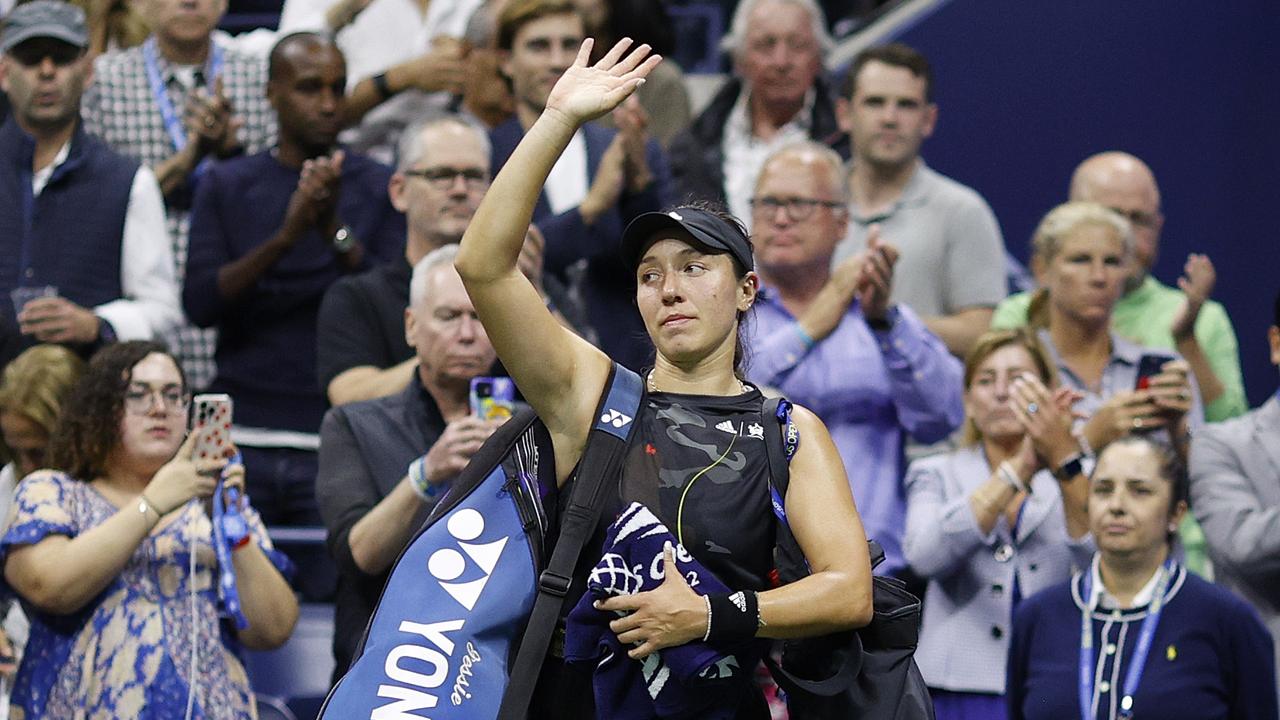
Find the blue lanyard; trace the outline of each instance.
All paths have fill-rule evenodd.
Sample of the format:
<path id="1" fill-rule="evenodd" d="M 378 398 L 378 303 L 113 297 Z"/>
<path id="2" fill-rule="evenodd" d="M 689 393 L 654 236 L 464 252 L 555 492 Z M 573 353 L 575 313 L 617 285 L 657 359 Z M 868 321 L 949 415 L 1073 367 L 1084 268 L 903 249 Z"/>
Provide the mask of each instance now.
<path id="1" fill-rule="evenodd" d="M 798 431 L 791 420 L 791 403 L 784 399 L 779 402 L 776 412 L 776 419 L 782 425 L 785 460 L 789 464 L 798 449 L 799 443 Z M 787 521 L 784 501 L 774 484 L 770 483 L 769 487 L 772 508 L 776 518 L 785 525 Z"/>
<path id="2" fill-rule="evenodd" d="M 1155 585 L 1155 590 L 1146 615 L 1141 626 L 1138 641 L 1125 676 L 1118 717 L 1124 720 L 1132 719 L 1134 698 L 1163 608 L 1166 591 L 1174 573 L 1174 563 L 1170 559 L 1158 570 L 1159 576 Z M 1082 612 L 1081 635 L 1081 646 L 1079 658 L 1079 701 L 1082 720 L 1097 720 L 1093 709 L 1094 679 L 1097 657 L 1093 644 L 1092 619 L 1094 604 L 1091 570 L 1084 571 L 1082 594 L 1087 607 Z M 1115 662 L 1121 662 L 1118 653 Z"/>
<path id="3" fill-rule="evenodd" d="M 152 93 L 160 111 L 165 128 L 176 150 L 180 151 L 184 149 L 188 139 L 179 114 L 168 96 L 166 84 L 160 73 L 156 39 L 152 36 L 143 45 L 144 63 Z M 206 74 L 206 84 L 211 88 L 222 68 L 223 60 L 222 50 L 211 40 L 209 59 Z"/>
<path id="4" fill-rule="evenodd" d="M 224 476 L 220 478 L 213 496 L 213 518 L 214 546 L 219 568 L 218 598 L 224 614 L 232 619 L 238 629 L 244 630 L 249 624 L 241 609 L 234 567 L 231 556 L 234 545 L 248 535 L 249 531 L 247 524 L 240 512 L 241 496 L 237 488 L 225 489 L 227 500 L 224 507 L 223 499 L 225 471 Z M 228 463 L 228 467 L 241 462 L 239 453 Z"/>

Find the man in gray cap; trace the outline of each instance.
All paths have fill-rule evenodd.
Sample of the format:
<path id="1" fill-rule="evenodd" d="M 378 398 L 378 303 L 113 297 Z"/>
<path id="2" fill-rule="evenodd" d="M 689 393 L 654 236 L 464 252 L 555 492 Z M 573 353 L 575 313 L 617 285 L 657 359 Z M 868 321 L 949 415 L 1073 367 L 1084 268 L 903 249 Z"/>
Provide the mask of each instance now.
<path id="1" fill-rule="evenodd" d="M 80 98 L 92 74 L 84 14 L 79 8 L 60 0 L 36 0 L 17 6 L 7 17 L 0 32 L 0 84 L 11 105 L 11 115 L 0 127 L 0 287 L 14 302 L 0 304 L 0 365 L 34 342 L 63 343 L 86 354 L 107 341 L 158 338 L 181 322 L 171 252 L 164 226 L 163 201 L 153 172 L 107 148 L 80 129 Z"/>

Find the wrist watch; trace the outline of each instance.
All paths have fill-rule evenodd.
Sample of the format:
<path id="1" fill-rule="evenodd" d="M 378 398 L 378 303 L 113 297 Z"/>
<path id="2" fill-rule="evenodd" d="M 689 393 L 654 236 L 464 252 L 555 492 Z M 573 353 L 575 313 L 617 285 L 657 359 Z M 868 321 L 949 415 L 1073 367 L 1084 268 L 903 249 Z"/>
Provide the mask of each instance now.
<path id="1" fill-rule="evenodd" d="M 1071 456 L 1056 469 L 1052 471 L 1052 475 L 1060 482 L 1065 482 L 1078 475 L 1084 474 L 1083 461 L 1086 455 L 1078 452 Z"/>
<path id="2" fill-rule="evenodd" d="M 331 240 L 331 244 L 334 250 L 339 253 L 345 253 L 351 250 L 356 244 L 356 238 L 350 228 L 345 225 L 341 225 L 335 232 Z"/>

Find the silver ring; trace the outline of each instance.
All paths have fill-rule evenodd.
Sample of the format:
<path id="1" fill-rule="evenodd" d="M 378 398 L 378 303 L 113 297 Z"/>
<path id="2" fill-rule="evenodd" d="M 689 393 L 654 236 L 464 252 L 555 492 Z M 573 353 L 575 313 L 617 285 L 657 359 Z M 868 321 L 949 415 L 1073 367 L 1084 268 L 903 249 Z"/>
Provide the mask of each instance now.
<path id="1" fill-rule="evenodd" d="M 1135 429 L 1140 429 L 1142 426 L 1142 417 L 1134 417 L 1132 421 L 1132 427 Z"/>
<path id="2" fill-rule="evenodd" d="M 1038 412 L 1039 408 L 1038 404 L 1035 402 L 1030 402 L 1026 407 L 1027 413 L 1033 415 Z"/>

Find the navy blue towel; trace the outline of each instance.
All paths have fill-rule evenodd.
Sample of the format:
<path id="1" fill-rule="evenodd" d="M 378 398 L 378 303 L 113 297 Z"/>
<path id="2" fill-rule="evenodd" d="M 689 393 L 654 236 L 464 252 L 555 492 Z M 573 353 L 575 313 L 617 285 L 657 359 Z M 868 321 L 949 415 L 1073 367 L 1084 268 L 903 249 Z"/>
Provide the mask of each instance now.
<path id="1" fill-rule="evenodd" d="M 593 683 L 597 716 L 627 720 L 646 718 L 735 718 L 739 704 L 754 696 L 750 689 L 752 675 L 763 654 L 764 643 L 752 640 L 740 647 L 721 649 L 699 641 L 658 651 L 641 660 L 632 660 L 607 624 L 622 613 L 596 610 L 592 602 L 615 595 L 627 595 L 652 590 L 664 581 L 664 547 L 669 542 L 675 549 L 676 564 L 694 591 L 701 595 L 731 591 L 686 551 L 669 531 L 643 504 L 632 503 L 608 530 L 601 559 L 591 571 L 587 592 L 567 617 L 565 660 L 571 663 L 595 663 Z"/>

